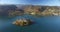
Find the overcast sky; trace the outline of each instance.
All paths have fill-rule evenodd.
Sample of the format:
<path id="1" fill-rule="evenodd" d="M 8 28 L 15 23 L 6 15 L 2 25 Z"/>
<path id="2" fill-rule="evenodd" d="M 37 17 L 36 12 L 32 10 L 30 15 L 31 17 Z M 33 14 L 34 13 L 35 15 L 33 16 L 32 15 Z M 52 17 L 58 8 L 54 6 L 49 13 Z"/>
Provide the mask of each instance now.
<path id="1" fill-rule="evenodd" d="M 0 4 L 30 4 L 41 5 L 45 5 L 56 6 L 60 6 L 60 0 L 0 0 Z"/>

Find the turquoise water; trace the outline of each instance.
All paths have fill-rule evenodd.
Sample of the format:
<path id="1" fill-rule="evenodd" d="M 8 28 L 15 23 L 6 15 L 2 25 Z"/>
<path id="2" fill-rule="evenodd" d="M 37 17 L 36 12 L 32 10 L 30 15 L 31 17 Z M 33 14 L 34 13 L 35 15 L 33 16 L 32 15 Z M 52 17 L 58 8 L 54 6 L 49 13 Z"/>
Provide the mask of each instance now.
<path id="1" fill-rule="evenodd" d="M 53 16 L 41 17 L 35 17 L 28 15 L 24 15 L 22 16 L 17 16 L 13 18 L 9 18 L 5 17 L 6 18 L 2 17 L 4 18 L 0 18 L 0 31 L 5 32 L 60 32 L 60 16 Z M 23 27 L 14 25 L 11 23 L 17 19 L 21 19 L 22 18 L 28 18 L 32 20 L 34 20 L 35 23 L 29 26 L 28 26 Z"/>

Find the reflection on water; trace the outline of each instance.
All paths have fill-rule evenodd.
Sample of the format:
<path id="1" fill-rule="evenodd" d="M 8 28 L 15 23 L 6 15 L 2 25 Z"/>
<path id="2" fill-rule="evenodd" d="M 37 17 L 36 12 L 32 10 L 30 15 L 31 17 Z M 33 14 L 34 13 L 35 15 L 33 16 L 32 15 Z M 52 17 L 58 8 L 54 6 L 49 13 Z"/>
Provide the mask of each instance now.
<path id="1" fill-rule="evenodd" d="M 21 16 L 17 16 L 14 18 L 4 18 L 0 19 L 0 30 L 4 32 L 60 32 L 60 17 L 58 16 L 54 16 L 42 17 L 39 18 L 28 15 L 25 15 Z M 16 19 L 20 19 L 21 18 L 28 18 L 32 20 L 34 20 L 35 24 L 29 25 L 31 26 L 20 27 L 12 24 L 12 22 L 16 20 Z"/>

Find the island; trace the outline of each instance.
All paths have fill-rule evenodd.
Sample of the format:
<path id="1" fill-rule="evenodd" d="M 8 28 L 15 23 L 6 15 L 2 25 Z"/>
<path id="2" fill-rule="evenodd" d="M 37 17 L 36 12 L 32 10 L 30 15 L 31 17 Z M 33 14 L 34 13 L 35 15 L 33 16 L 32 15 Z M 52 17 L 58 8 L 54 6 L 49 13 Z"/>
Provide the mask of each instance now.
<path id="1" fill-rule="evenodd" d="M 31 24 L 32 24 L 33 21 L 29 20 L 31 19 L 26 19 L 22 18 L 24 19 L 20 19 L 13 22 L 12 24 L 14 24 L 18 26 L 27 26 Z"/>

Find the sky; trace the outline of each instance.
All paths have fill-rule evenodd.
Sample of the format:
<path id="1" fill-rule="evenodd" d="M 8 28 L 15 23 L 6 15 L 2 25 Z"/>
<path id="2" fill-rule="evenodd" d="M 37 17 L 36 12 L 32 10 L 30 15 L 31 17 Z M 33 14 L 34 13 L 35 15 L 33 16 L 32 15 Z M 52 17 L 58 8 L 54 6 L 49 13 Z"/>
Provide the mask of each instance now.
<path id="1" fill-rule="evenodd" d="M 0 0 L 0 5 L 3 4 L 27 4 L 25 5 L 29 4 L 38 5 L 45 5 L 56 6 L 60 6 L 60 0 Z"/>

